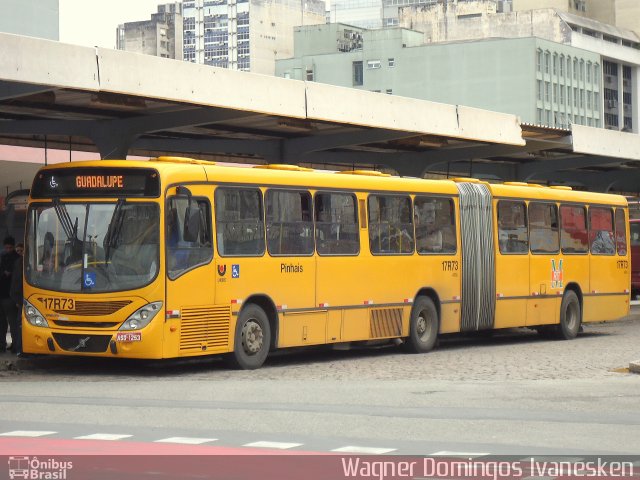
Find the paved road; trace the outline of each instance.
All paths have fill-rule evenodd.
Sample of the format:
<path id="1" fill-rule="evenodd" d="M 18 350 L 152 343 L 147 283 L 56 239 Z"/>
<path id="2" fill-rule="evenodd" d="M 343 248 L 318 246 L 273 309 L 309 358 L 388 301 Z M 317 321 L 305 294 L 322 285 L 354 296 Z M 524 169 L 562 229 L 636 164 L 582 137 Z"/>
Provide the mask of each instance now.
<path id="1" fill-rule="evenodd" d="M 634 315 L 616 323 L 587 325 L 578 339 L 567 342 L 544 340 L 525 330 L 511 331 L 491 338 L 445 337 L 436 351 L 425 355 L 408 355 L 395 348 L 358 349 L 347 351 L 300 352 L 274 357 L 260 371 L 226 371 L 218 361 L 142 363 L 79 359 L 36 360 L 18 365 L 18 369 L 0 372 L 0 435 L 15 437 L 17 431 L 48 432 L 38 439 L 113 438 L 123 442 L 156 442 L 179 436 L 204 445 L 308 451 L 342 451 L 355 447 L 372 453 L 429 454 L 447 451 L 476 454 L 636 454 L 640 447 L 640 376 L 624 372 L 630 361 L 640 358 L 640 316 Z"/>

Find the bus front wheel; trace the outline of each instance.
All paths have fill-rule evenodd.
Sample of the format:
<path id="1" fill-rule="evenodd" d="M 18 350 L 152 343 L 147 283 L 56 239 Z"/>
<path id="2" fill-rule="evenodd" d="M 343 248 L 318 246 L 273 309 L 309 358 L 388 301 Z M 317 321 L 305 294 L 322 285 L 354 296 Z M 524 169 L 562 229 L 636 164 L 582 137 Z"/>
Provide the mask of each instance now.
<path id="1" fill-rule="evenodd" d="M 434 302 L 428 297 L 423 296 L 417 298 L 412 309 L 409 330 L 409 336 L 405 339 L 404 346 L 405 350 L 412 353 L 424 353 L 433 349 L 436 343 L 439 327 L 438 313 Z"/>
<path id="2" fill-rule="evenodd" d="M 269 321 L 267 316 L 263 309 L 255 304 L 251 304 L 242 309 L 238 317 L 235 334 L 234 351 L 225 357 L 227 365 L 233 368 L 247 370 L 256 369 L 262 366 L 267 357 L 269 351 L 271 334 Z"/>
<path id="3" fill-rule="evenodd" d="M 556 329 L 556 337 L 560 339 L 569 340 L 575 338 L 579 331 L 581 323 L 581 309 L 579 299 L 575 292 L 571 290 L 567 290 L 564 295 L 561 305 L 560 318 L 560 322 Z"/>

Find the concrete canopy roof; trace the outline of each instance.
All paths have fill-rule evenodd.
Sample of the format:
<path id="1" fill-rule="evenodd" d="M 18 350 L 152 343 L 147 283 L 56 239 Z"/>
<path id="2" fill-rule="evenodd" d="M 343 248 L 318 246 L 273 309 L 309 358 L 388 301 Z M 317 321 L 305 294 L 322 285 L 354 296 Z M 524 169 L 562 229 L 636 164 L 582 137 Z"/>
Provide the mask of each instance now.
<path id="1" fill-rule="evenodd" d="M 402 175 L 419 176 L 429 173 L 491 177 L 503 179 L 577 184 L 596 190 L 635 191 L 640 175 L 636 165 L 640 157 L 640 136 L 585 127 L 575 128 L 571 131 L 520 124 L 514 115 L 320 84 L 240 72 L 114 50 L 76 46 L 45 40 L 0 33 L 0 144 L 43 147 L 45 140 L 49 147 L 101 153 L 102 158 L 124 158 L 128 155 L 179 154 L 203 158 L 252 163 L 287 163 L 344 168 L 363 166 L 393 169 Z M 625 147 L 609 151 L 607 145 L 624 143 Z M 580 151 L 574 149 L 575 138 L 583 138 Z"/>

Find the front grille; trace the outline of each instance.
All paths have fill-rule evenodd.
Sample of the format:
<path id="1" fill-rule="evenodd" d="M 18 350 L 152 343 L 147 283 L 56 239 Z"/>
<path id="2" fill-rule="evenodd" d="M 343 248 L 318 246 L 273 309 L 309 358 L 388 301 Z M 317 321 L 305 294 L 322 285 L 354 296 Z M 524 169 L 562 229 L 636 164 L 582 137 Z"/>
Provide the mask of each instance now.
<path id="1" fill-rule="evenodd" d="M 78 315 L 87 316 L 97 316 L 110 315 L 118 311 L 131 303 L 131 300 L 125 300 L 121 301 L 100 302 L 86 301 L 76 301 L 74 310 L 70 310 L 54 309 L 53 311 L 60 314 Z"/>
<path id="2" fill-rule="evenodd" d="M 107 349 L 112 336 L 110 335 L 90 335 L 68 334 L 53 333 L 53 338 L 62 350 L 83 353 L 94 353 L 105 352 Z"/>
<path id="3" fill-rule="evenodd" d="M 371 332 L 371 338 L 376 338 L 399 337 L 402 333 L 402 308 L 382 308 L 371 310 L 370 326 Z"/>
<path id="4" fill-rule="evenodd" d="M 112 328 L 120 324 L 118 322 L 87 322 L 77 321 L 57 320 L 53 320 L 52 323 L 57 326 L 71 328 Z"/>
<path id="5" fill-rule="evenodd" d="M 185 308 L 181 309 L 181 327 L 180 350 L 191 350 L 196 349 L 200 351 L 212 349 L 222 350 L 228 348 L 229 338 L 230 306 L 201 306 L 203 307 Z"/>

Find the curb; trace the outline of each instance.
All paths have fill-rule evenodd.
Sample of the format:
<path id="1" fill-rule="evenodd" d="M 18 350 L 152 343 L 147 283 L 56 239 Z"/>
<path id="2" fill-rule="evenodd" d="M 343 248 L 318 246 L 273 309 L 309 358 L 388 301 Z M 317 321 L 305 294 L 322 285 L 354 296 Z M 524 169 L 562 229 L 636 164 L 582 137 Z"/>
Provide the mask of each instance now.
<path id="1" fill-rule="evenodd" d="M 632 373 L 640 374 L 640 360 L 636 360 L 638 361 L 630 362 L 629 367 L 629 372 Z"/>

